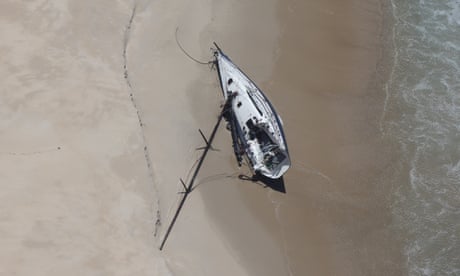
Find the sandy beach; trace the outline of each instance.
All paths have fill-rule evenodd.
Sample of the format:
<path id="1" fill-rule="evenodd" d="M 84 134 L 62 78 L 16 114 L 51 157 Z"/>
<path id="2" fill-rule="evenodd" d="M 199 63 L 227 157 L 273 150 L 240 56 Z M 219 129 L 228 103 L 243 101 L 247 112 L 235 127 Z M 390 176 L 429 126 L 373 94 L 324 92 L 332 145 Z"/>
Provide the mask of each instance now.
<path id="1" fill-rule="evenodd" d="M 379 132 L 379 117 L 383 108 L 384 54 L 386 7 L 376 0 L 344 1 L 217 1 L 48 1 L 35 0 L 25 3 L 7 2 L 0 4 L 0 71 L 5 77 L 0 86 L 0 180 L 0 275 L 402 275 L 404 271 L 401 242 L 391 226 L 388 197 L 392 187 L 381 185 L 392 162 L 392 147 Z M 187 180 L 200 152 L 196 150 L 203 142 L 198 129 L 209 135 L 217 118 L 222 100 L 216 72 L 187 58 L 175 43 L 176 29 L 178 39 L 192 56 L 203 61 L 210 61 L 212 42 L 216 42 L 270 97 L 283 119 L 293 165 L 284 178 L 286 193 L 280 193 L 257 183 L 238 179 L 238 174 L 249 174 L 248 167 L 238 168 L 232 153 L 230 136 L 222 124 L 203 168 L 163 251 L 158 248 L 180 199 L 182 188 L 179 178 Z"/>

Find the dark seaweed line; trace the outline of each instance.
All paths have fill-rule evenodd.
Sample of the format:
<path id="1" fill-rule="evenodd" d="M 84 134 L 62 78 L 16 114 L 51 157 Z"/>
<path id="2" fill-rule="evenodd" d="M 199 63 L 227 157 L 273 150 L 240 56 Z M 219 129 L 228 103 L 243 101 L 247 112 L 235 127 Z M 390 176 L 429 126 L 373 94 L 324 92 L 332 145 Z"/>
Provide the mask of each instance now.
<path id="1" fill-rule="evenodd" d="M 136 111 L 139 125 L 141 129 L 142 139 L 144 146 L 144 157 L 147 165 L 148 173 L 153 185 L 154 191 L 156 197 L 156 218 L 155 224 L 154 235 L 156 237 L 158 233 L 159 228 L 161 225 L 161 215 L 159 207 L 160 205 L 159 191 L 155 181 L 152 164 L 150 158 L 149 150 L 147 146 L 145 134 L 144 126 L 140 112 L 134 96 L 134 92 L 129 75 L 127 64 L 127 50 L 129 42 L 131 31 L 132 26 L 136 12 L 136 6 L 134 6 L 129 20 L 127 25 L 125 29 L 124 36 L 123 52 L 122 54 L 123 60 L 124 78 L 130 92 L 129 96 L 133 106 Z M 155 213 L 153 209 L 151 214 Z M 154 206 L 151 208 L 155 208 Z"/>

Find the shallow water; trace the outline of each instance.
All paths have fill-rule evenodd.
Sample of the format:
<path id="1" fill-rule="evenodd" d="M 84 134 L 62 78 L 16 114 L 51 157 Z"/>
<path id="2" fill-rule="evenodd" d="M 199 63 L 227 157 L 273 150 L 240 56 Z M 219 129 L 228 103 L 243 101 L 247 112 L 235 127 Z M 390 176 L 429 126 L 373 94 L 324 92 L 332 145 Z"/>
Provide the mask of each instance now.
<path id="1" fill-rule="evenodd" d="M 385 104 L 385 111 L 382 117 L 382 129 L 385 134 L 397 140 L 400 146 L 402 158 L 394 186 L 395 190 L 395 197 L 392 208 L 397 229 L 407 234 L 405 252 L 410 275 L 460 275 L 460 96 L 460 1 L 410 0 L 399 1 L 393 0 L 392 5 L 395 23 L 392 40 L 394 48 L 394 65 L 386 88 L 387 96 Z"/>

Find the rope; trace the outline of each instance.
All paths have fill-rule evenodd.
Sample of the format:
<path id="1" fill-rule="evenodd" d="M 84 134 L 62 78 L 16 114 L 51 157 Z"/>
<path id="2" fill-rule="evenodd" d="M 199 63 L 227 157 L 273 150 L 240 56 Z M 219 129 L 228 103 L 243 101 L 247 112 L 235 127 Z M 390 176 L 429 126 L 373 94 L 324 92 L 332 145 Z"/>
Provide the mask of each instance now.
<path id="1" fill-rule="evenodd" d="M 214 62 L 212 61 L 204 62 L 200 61 L 197 59 L 193 57 L 189 54 L 185 50 L 180 43 L 178 39 L 178 33 L 179 27 L 177 27 L 175 33 L 175 39 L 177 44 L 184 54 L 192 60 L 196 62 L 197 63 L 204 65 L 212 64 Z"/>

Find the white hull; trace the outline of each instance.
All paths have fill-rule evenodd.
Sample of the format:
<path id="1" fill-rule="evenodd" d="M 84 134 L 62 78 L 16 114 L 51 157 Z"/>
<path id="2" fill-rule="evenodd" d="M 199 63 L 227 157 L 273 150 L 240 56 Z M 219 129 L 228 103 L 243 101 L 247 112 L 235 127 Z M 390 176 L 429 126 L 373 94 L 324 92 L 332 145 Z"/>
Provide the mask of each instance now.
<path id="1" fill-rule="evenodd" d="M 238 145 L 236 151 L 241 151 L 236 155 L 240 154 L 246 156 L 254 172 L 259 173 L 267 177 L 274 179 L 280 178 L 290 167 L 290 161 L 289 154 L 282 126 L 282 121 L 267 98 L 259 88 L 218 48 L 215 54 L 218 71 L 224 98 L 229 104 L 232 114 L 233 126 Z"/>

